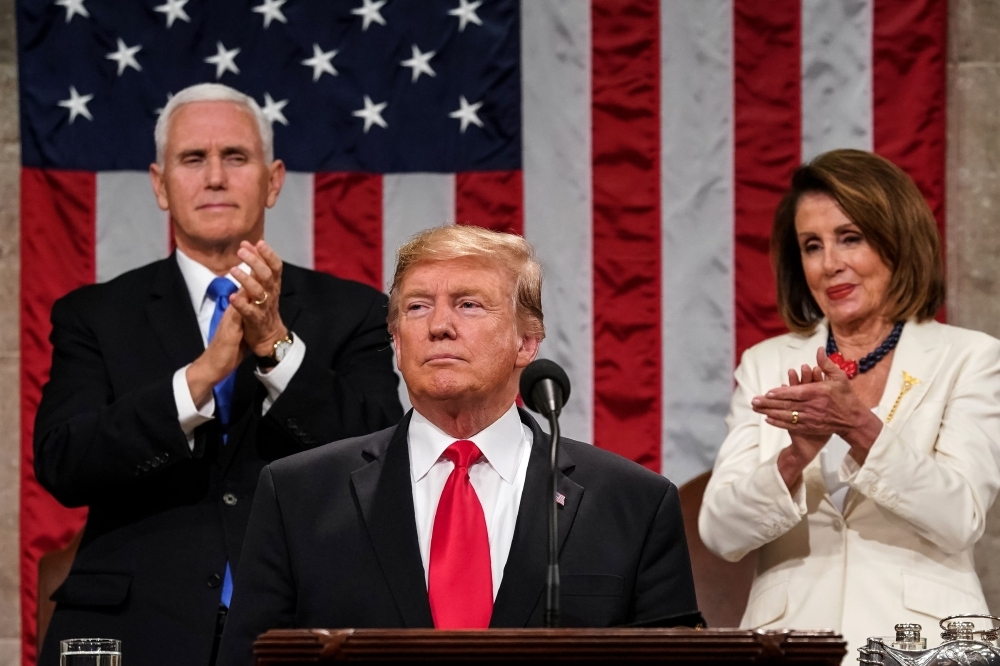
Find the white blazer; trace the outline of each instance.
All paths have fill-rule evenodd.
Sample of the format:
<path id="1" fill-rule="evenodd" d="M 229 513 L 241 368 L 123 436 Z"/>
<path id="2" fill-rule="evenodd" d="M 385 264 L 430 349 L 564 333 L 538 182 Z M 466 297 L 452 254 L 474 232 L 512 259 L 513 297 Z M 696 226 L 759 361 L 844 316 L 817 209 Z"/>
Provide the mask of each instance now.
<path id="1" fill-rule="evenodd" d="M 731 562 L 758 548 L 756 574 L 741 626 L 752 628 L 830 628 L 842 632 L 849 642 L 845 663 L 853 662 L 868 636 L 892 635 L 896 622 L 920 622 L 931 646 L 939 643 L 938 619 L 951 614 L 988 612 L 974 565 L 973 546 L 983 533 L 986 516 L 1000 485 L 1000 341 L 981 333 L 932 322 L 910 322 L 903 328 L 877 414 L 886 423 L 861 468 L 849 457 L 839 473 L 850 486 L 842 515 L 832 502 L 824 482 L 818 456 L 806 469 L 795 496 L 789 493 L 777 469 L 777 454 L 791 442 L 786 431 L 769 425 L 751 408 L 750 399 L 787 382 L 787 369 L 815 363 L 816 349 L 825 346 L 828 331 L 823 321 L 813 335 L 785 334 L 749 348 L 735 373 L 737 384 L 727 422 L 730 431 L 721 448 L 701 508 L 698 530 L 707 548 Z M 904 389 L 904 372 L 918 381 Z"/>

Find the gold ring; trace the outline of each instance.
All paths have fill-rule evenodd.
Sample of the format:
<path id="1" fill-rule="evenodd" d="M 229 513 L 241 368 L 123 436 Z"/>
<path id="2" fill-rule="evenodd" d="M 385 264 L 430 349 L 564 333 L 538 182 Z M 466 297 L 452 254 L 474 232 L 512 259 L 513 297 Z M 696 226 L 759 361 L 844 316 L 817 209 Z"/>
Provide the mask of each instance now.
<path id="1" fill-rule="evenodd" d="M 792 426 L 797 424 L 799 419 L 799 415 L 798 411 L 793 410 L 792 413 L 792 418 L 791 422 Z"/>
<path id="2" fill-rule="evenodd" d="M 263 298 L 258 300 L 254 300 L 254 304 L 258 306 L 262 306 L 267 301 L 268 297 L 268 293 L 266 292 L 265 291 Z"/>

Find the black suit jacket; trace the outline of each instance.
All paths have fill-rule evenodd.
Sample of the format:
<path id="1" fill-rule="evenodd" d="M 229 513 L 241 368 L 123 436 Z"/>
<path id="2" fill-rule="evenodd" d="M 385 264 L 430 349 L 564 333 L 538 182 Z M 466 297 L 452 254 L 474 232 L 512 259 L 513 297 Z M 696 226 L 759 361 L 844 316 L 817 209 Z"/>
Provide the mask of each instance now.
<path id="1" fill-rule="evenodd" d="M 123 659 L 129 664 L 207 664 L 212 650 L 224 568 L 228 560 L 236 572 L 258 477 L 265 463 L 325 442 L 372 432 L 399 420 L 401 413 L 386 326 L 386 296 L 366 286 L 285 264 L 279 308 L 285 325 L 306 342 L 306 357 L 286 389 L 262 418 L 261 405 L 267 391 L 253 375 L 254 358 L 246 358 L 237 371 L 228 443 L 224 445 L 215 420 L 196 428 L 193 453 L 179 425 L 172 387 L 173 373 L 202 354 L 204 347 L 187 288 L 173 255 L 102 284 L 80 288 L 56 302 L 52 312 L 53 365 L 36 418 L 34 435 L 35 473 L 41 484 L 66 506 L 89 506 L 87 526 L 70 575 L 53 596 L 57 603 L 39 663 L 57 664 L 59 639 L 93 636 L 123 639 Z"/>
<path id="2" fill-rule="evenodd" d="M 410 413 L 397 427 L 326 446 L 273 463 L 262 470 L 233 600 L 219 656 L 219 666 L 245 666 L 252 663 L 251 647 L 258 634 L 272 628 L 309 627 L 336 628 L 409 628 L 433 626 L 414 519 L 407 437 Z M 558 491 L 566 497 L 559 513 L 562 627 L 607 627 L 696 612 L 697 606 L 677 489 L 670 481 L 614 454 L 573 440 L 560 439 Z M 534 439 L 510 552 L 491 618 L 491 627 L 543 627 L 547 552 L 547 478 L 549 438 L 523 410 L 521 420 L 532 428 Z"/>

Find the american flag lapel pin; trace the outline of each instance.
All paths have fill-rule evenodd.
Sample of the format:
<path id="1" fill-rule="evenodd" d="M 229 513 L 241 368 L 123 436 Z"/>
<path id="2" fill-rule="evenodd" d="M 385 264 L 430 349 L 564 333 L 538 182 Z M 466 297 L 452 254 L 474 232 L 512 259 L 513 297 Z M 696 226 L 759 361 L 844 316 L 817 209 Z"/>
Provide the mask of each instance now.
<path id="1" fill-rule="evenodd" d="M 565 506 L 565 499 L 566 499 L 564 495 L 558 492 L 556 492 L 555 497 L 556 503 L 560 505 L 561 506 Z"/>

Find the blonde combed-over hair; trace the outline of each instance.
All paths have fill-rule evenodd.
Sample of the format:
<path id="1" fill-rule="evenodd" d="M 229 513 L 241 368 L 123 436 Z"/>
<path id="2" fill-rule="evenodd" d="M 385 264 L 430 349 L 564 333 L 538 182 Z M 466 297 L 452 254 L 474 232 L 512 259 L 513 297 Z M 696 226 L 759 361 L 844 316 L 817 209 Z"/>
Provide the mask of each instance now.
<path id="1" fill-rule="evenodd" d="M 419 264 L 463 258 L 478 258 L 487 261 L 508 273 L 513 283 L 512 304 L 518 321 L 518 333 L 543 339 L 545 335 L 541 298 L 542 270 L 531 245 L 519 235 L 494 231 L 480 227 L 461 225 L 449 225 L 425 230 L 412 237 L 397 250 L 395 271 L 389 295 L 388 328 L 393 334 L 398 326 L 401 285 L 407 273 Z"/>

